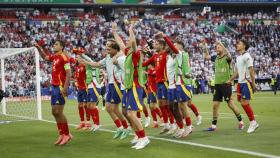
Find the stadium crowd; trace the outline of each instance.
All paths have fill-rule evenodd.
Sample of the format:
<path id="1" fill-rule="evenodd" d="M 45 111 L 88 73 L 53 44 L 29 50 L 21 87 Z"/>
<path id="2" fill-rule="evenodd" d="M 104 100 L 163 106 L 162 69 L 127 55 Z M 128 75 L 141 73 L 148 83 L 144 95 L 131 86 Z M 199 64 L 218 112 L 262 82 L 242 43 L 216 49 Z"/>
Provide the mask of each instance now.
<path id="1" fill-rule="evenodd" d="M 170 12 L 152 11 L 141 15 L 136 11 L 115 11 L 109 19 L 103 15 L 97 13 L 71 12 L 48 12 L 47 14 L 38 10 L 28 11 L 6 11 L 0 11 L 0 48 L 23 48 L 33 46 L 35 41 L 44 41 L 47 49 L 54 43 L 55 39 L 60 38 L 66 42 L 66 51 L 71 51 L 73 47 L 82 46 L 90 53 L 91 57 L 97 61 L 101 59 L 105 56 L 105 42 L 107 38 L 112 36 L 111 33 L 109 20 L 115 20 L 123 30 L 127 30 L 128 25 L 125 25 L 131 20 L 135 20 L 139 21 L 136 25 L 137 38 L 140 39 L 140 46 L 144 45 L 148 39 L 152 38 L 159 29 L 172 37 L 180 38 L 185 43 L 185 48 L 190 55 L 193 74 L 196 78 L 195 84 L 199 87 L 210 84 L 210 79 L 213 78 L 213 63 L 210 61 L 205 61 L 199 45 L 202 39 L 206 38 L 211 55 L 215 55 L 214 43 L 217 38 L 225 42 L 231 54 L 235 54 L 235 45 L 237 41 L 241 36 L 249 41 L 252 47 L 250 49 L 251 55 L 254 59 L 254 63 L 257 79 L 268 79 L 280 73 L 280 26 L 277 14 L 260 12 L 253 14 L 249 14 L 241 13 L 237 14 L 231 13 L 223 13 L 218 11 L 205 14 L 198 12 L 168 11 Z M 35 68 L 28 66 L 31 64 L 22 61 L 25 59 L 32 63 L 32 57 L 27 55 L 23 55 L 16 58 L 10 59 L 6 65 L 8 73 L 6 77 L 9 83 L 7 88 L 14 89 L 15 92 L 22 93 L 27 90 L 30 91 L 30 85 L 34 90 L 35 85 L 31 85 L 18 77 L 21 73 L 32 74 Z M 50 65 L 40 61 L 41 74 L 42 78 L 41 83 L 42 87 L 48 87 L 50 82 L 51 74 Z M 223 30 L 219 34 L 215 30 L 222 24 L 226 24 L 240 34 L 238 34 Z M 13 72 L 13 70 L 19 67 L 19 63 L 24 63 L 21 72 Z M 11 84 L 16 81 L 23 85 L 16 88 Z M 199 90 L 201 92 L 208 92 L 207 88 Z M 123 34 L 123 38 L 126 38 L 124 31 L 119 34 Z M 264 86 L 269 83 L 263 83 Z M 259 88 L 262 89 L 260 83 Z"/>

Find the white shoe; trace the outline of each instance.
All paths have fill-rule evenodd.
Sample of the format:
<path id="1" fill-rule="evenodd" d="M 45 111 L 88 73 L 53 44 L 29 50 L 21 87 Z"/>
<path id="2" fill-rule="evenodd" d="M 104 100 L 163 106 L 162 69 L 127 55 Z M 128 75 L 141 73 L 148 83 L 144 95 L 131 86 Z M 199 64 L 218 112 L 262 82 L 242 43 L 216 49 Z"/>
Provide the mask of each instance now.
<path id="1" fill-rule="evenodd" d="M 202 122 L 202 116 L 200 115 L 198 115 L 196 119 L 196 125 L 200 125 Z"/>
<path id="2" fill-rule="evenodd" d="M 248 127 L 247 133 L 251 133 L 255 131 L 259 126 L 259 124 L 254 120 L 255 121 L 251 121 L 250 124 L 249 129 Z"/>
<path id="3" fill-rule="evenodd" d="M 175 123 L 171 125 L 171 129 L 167 132 L 167 135 L 170 135 L 175 133 L 177 129 L 177 127 Z"/>
<path id="4" fill-rule="evenodd" d="M 174 136 L 176 138 L 181 138 L 185 130 L 184 131 L 184 127 L 183 129 L 178 129 Z"/>
<path id="5" fill-rule="evenodd" d="M 150 117 L 146 117 L 145 122 L 144 128 L 145 126 L 145 128 L 149 127 L 149 126 L 151 122 L 151 118 Z"/>
<path id="6" fill-rule="evenodd" d="M 94 125 L 93 130 L 92 128 L 92 132 L 95 132 L 100 129 L 101 126 L 99 125 Z"/>
<path id="7" fill-rule="evenodd" d="M 139 140 L 137 136 L 135 134 L 135 136 L 130 142 L 132 145 L 136 145 L 138 141 Z M 131 147 L 133 148 L 135 146 Z"/>
<path id="8" fill-rule="evenodd" d="M 182 137 L 187 137 L 191 132 L 192 134 L 192 126 L 187 126 L 184 130 L 184 131 L 182 135 Z"/>
<path id="9" fill-rule="evenodd" d="M 144 137 L 143 139 L 142 137 L 136 145 L 135 149 L 137 150 L 145 148 L 150 142 L 151 141 L 147 138 L 149 137 Z"/>
<path id="10" fill-rule="evenodd" d="M 168 123 L 166 123 L 160 133 L 161 134 L 163 134 L 169 131 L 170 129 L 170 127 Z"/>

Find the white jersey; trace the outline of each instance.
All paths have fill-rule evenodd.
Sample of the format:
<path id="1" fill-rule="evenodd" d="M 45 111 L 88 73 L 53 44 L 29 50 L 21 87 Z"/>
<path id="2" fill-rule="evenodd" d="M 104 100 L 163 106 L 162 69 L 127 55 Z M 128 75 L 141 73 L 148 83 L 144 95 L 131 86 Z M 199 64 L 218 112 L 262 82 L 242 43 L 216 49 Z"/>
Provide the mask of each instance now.
<path id="1" fill-rule="evenodd" d="M 247 52 L 242 55 L 238 56 L 236 60 L 237 60 L 236 66 L 238 73 L 239 77 L 238 78 L 238 83 L 246 83 L 246 79 L 247 80 L 251 81 L 249 70 L 250 69 L 248 68 L 253 66 L 253 60 L 249 53 Z"/>
<path id="2" fill-rule="evenodd" d="M 175 78 L 176 68 L 176 58 L 174 58 L 170 55 L 168 55 L 167 58 L 166 69 L 167 67 L 167 76 L 169 84 L 169 87 L 167 88 L 172 89 L 176 88 L 176 82 Z"/>
<path id="3" fill-rule="evenodd" d="M 93 69 L 92 73 L 93 77 L 93 81 L 96 86 L 96 88 L 101 88 L 101 84 L 97 82 L 97 80 L 96 76 L 97 78 L 96 69 Z M 99 75 L 99 77 L 100 77 L 100 76 Z"/>
<path id="4" fill-rule="evenodd" d="M 181 65 L 182 65 L 183 60 L 182 62 L 183 58 L 183 53 L 182 55 L 183 51 L 182 53 L 180 50 L 178 54 L 176 54 L 176 58 L 178 62 L 179 67 Z M 179 74 L 176 81 L 176 85 L 181 85 L 181 78 Z M 182 70 L 178 69 L 179 71 L 180 74 L 182 74 L 182 72 L 180 72 Z"/>
<path id="5" fill-rule="evenodd" d="M 123 73 L 124 75 L 124 67 L 125 57 L 124 55 L 117 58 L 118 62 L 118 65 L 114 65 L 112 60 L 114 59 L 109 56 L 111 55 L 107 55 L 105 58 L 100 61 L 102 67 L 105 67 L 108 74 L 108 82 L 109 84 L 113 84 L 115 81 L 114 76 L 119 83 L 123 83 L 124 78 Z M 120 89 L 123 89 L 123 85 L 122 88 Z"/>

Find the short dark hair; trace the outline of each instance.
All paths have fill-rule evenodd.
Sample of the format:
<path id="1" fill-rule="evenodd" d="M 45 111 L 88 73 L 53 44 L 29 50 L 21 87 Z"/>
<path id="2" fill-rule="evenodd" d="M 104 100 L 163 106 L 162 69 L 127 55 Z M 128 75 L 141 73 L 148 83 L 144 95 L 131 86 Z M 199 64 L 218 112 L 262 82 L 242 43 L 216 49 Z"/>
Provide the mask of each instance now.
<path id="1" fill-rule="evenodd" d="M 118 51 L 120 51 L 120 48 L 116 41 L 113 39 L 109 39 L 106 41 L 110 42 L 111 42 L 111 43 L 110 47 L 117 50 Z"/>
<path id="2" fill-rule="evenodd" d="M 64 50 L 65 46 L 65 42 L 59 39 L 55 41 L 58 42 L 59 42 L 60 46 L 62 46 L 62 50 Z"/>
<path id="3" fill-rule="evenodd" d="M 245 51 L 247 51 L 248 50 L 250 46 L 248 42 L 244 39 L 239 40 L 245 45 Z"/>

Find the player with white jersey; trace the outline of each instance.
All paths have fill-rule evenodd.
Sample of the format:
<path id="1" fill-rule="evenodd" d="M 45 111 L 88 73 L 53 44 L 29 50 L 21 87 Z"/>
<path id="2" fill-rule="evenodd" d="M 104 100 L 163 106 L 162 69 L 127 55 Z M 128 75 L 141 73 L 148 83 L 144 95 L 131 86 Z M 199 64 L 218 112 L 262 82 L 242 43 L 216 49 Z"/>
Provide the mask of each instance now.
<path id="1" fill-rule="evenodd" d="M 259 126 L 255 119 L 253 110 L 252 109 L 250 104 L 250 100 L 252 99 L 253 92 L 256 88 L 255 81 L 255 75 L 253 65 L 253 60 L 248 51 L 249 45 L 245 40 L 240 40 L 237 44 L 236 49 L 239 54 L 238 58 L 237 56 L 236 70 L 228 82 L 226 82 L 230 84 L 234 79 L 238 77 L 237 94 L 238 101 L 240 102 L 250 121 L 250 125 L 247 131 L 247 133 L 251 133 L 255 131 Z"/>

